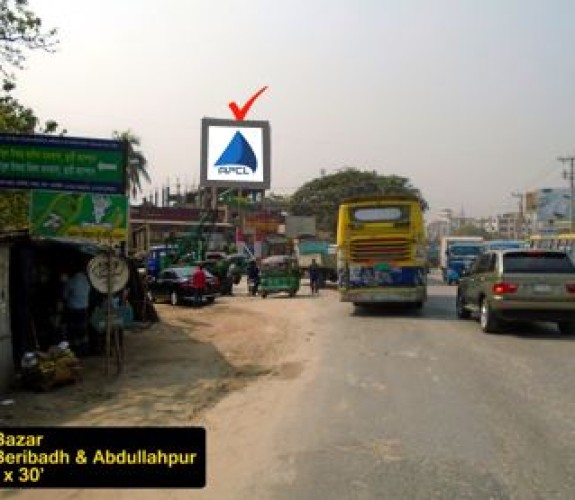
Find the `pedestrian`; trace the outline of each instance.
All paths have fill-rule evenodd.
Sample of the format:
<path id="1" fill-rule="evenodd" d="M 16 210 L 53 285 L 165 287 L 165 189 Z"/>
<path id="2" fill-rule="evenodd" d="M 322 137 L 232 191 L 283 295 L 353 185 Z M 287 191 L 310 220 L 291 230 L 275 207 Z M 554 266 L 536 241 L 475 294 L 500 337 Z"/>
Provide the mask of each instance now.
<path id="1" fill-rule="evenodd" d="M 257 295 L 259 285 L 260 281 L 260 272 L 257 264 L 253 259 L 248 263 L 247 270 L 248 294 L 255 296 Z"/>
<path id="2" fill-rule="evenodd" d="M 206 284 L 206 275 L 203 269 L 203 265 L 199 264 L 196 269 L 192 275 L 192 285 L 194 289 L 194 305 L 198 308 L 201 304 L 203 299 L 204 291 Z"/>
<path id="3" fill-rule="evenodd" d="M 233 294 L 233 287 L 235 276 L 237 272 L 237 267 L 235 263 L 231 262 L 228 267 L 226 274 L 226 285 L 225 290 L 226 294 L 232 296 Z"/>
<path id="4" fill-rule="evenodd" d="M 90 284 L 82 263 L 76 263 L 73 274 L 66 280 L 63 291 L 64 314 L 67 338 L 73 351 L 78 355 L 89 355 L 88 313 L 91 288 Z"/>
<path id="5" fill-rule="evenodd" d="M 314 257 L 311 263 L 308 272 L 309 272 L 310 286 L 312 295 L 319 293 L 319 283 L 320 273 L 318 265 Z"/>

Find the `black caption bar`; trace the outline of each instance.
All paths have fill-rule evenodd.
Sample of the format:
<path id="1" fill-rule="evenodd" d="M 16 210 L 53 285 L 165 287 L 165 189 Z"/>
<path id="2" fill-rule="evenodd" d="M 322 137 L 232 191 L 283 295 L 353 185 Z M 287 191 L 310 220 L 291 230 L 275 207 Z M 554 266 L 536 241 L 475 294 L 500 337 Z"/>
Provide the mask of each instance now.
<path id="1" fill-rule="evenodd" d="M 0 488 L 203 488 L 206 483 L 206 433 L 204 428 L 197 427 L 0 427 Z"/>

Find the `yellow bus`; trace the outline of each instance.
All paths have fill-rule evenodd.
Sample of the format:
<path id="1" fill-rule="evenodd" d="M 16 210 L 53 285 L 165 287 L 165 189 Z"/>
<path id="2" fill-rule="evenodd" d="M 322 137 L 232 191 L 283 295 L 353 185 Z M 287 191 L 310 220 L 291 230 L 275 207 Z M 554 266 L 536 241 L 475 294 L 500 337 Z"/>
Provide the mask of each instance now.
<path id="1" fill-rule="evenodd" d="M 529 242 L 528 246 L 531 248 L 542 249 L 552 249 L 565 251 L 574 262 L 575 260 L 575 233 L 567 233 L 565 234 L 541 234 L 531 235 L 529 238 Z"/>
<path id="2" fill-rule="evenodd" d="M 427 270 L 425 229 L 421 199 L 411 195 L 377 195 L 352 198 L 343 201 L 339 208 L 337 236 L 338 254 L 338 283 L 341 302 L 351 302 L 355 305 L 374 303 L 397 303 L 410 304 L 418 308 L 422 307 L 427 297 Z"/>

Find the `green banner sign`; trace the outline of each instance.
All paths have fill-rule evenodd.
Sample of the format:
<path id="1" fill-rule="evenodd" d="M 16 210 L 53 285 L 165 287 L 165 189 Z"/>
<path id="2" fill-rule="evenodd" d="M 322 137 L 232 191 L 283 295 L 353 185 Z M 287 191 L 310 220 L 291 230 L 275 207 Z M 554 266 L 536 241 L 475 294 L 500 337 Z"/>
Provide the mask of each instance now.
<path id="1" fill-rule="evenodd" d="M 126 153 L 124 144 L 120 141 L 99 139 L 88 139 L 37 135 L 33 136 L 0 134 L 0 188 L 29 189 L 50 189 L 62 191 L 91 192 L 125 194 L 125 175 Z"/>
<path id="2" fill-rule="evenodd" d="M 128 197 L 124 195 L 114 195 L 89 193 L 64 193 L 49 191 L 32 190 L 30 215 L 30 231 L 32 235 L 40 236 L 55 237 L 83 238 L 105 242 L 110 241 L 127 241 L 128 225 Z"/>

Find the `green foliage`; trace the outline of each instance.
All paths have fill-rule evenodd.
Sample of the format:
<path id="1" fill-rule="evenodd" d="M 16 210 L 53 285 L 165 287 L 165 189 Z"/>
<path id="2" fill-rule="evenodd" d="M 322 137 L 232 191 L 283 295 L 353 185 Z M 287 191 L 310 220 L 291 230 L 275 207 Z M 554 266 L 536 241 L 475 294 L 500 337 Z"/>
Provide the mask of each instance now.
<path id="1" fill-rule="evenodd" d="M 14 76 L 11 72 L 12 69 L 23 69 L 26 51 L 41 50 L 53 52 L 58 43 L 56 39 L 57 29 L 44 30 L 41 19 L 34 14 L 28 7 L 28 0 L 0 0 L 0 71 L 7 81 L 14 82 Z"/>
<path id="2" fill-rule="evenodd" d="M 7 192 L 3 192 L 0 198 L 0 232 L 20 231 L 29 228 L 29 219 L 30 203 L 29 192 L 25 191 L 11 191 Z"/>
<path id="3" fill-rule="evenodd" d="M 482 228 L 476 226 L 471 224 L 464 224 L 457 229 L 453 233 L 454 236 L 480 236 L 486 239 L 490 239 L 490 234 Z"/>
<path id="4" fill-rule="evenodd" d="M 23 70 L 27 51 L 42 50 L 49 52 L 53 52 L 58 43 L 56 39 L 57 29 L 44 30 L 40 19 L 29 9 L 27 0 L 0 0 L 0 73 L 3 78 L 2 89 L 3 93 L 0 97 L 0 132 L 19 133 L 54 133 L 58 131 L 58 124 L 51 119 L 42 124 L 31 108 L 26 107 L 13 97 L 11 93 L 15 87 L 15 76 L 12 71 L 16 69 Z"/>
<path id="5" fill-rule="evenodd" d="M 291 196 L 287 195 L 277 194 L 272 192 L 265 197 L 264 204 L 266 208 L 287 211 L 289 210 Z"/>
<path id="6" fill-rule="evenodd" d="M 152 182 L 147 170 L 147 160 L 143 153 L 138 149 L 141 144 L 140 138 L 134 134 L 129 130 L 120 132 L 118 131 L 113 131 L 113 138 L 125 142 L 128 150 L 127 169 L 127 192 L 134 198 L 142 189 L 141 185 L 142 177 L 147 183 Z"/>
<path id="7" fill-rule="evenodd" d="M 331 174 L 322 176 L 306 183 L 302 186 L 291 196 L 289 206 L 290 213 L 297 215 L 315 216 L 318 229 L 325 231 L 336 232 L 338 207 L 345 198 L 361 195 L 380 194 L 412 194 L 422 198 L 419 190 L 413 186 L 407 178 L 395 175 L 381 175 L 374 171 L 364 171 L 354 168 L 346 168 Z M 427 203 L 422 199 L 422 207 L 427 210 Z"/>
<path id="8" fill-rule="evenodd" d="M 32 134 L 36 132 L 40 133 L 49 134 L 58 132 L 59 124 L 53 120 L 49 120 L 42 124 L 32 109 L 25 106 L 15 99 L 8 93 L 0 97 L 0 132 L 11 133 Z M 66 133 L 65 128 L 59 132 L 62 134 Z"/>

